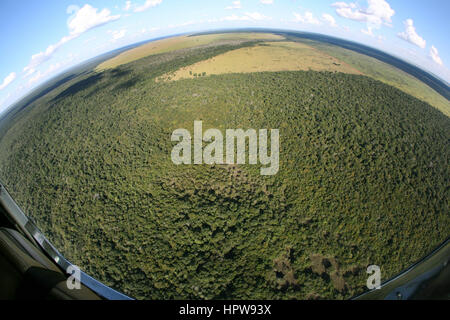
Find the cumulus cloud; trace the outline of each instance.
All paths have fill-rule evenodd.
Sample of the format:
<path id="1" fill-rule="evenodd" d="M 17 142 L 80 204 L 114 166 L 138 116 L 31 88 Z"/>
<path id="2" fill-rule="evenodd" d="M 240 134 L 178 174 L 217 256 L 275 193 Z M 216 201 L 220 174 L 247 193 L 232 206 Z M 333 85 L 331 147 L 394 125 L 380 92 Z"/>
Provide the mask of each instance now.
<path id="1" fill-rule="evenodd" d="M 24 70 L 25 73 L 25 70 L 26 69 L 27 69 L 26 72 L 26 74 L 24 76 L 25 78 L 33 74 L 36 70 L 37 69 L 32 68 L 28 68 L 30 69 L 25 68 Z"/>
<path id="2" fill-rule="evenodd" d="M 316 18 L 314 16 L 311 12 L 307 11 L 303 15 L 294 12 L 293 14 L 295 17 L 294 21 L 308 24 L 319 25 L 322 23 Z"/>
<path id="3" fill-rule="evenodd" d="M 219 20 L 224 21 L 232 21 L 243 20 L 244 17 L 243 16 L 239 16 L 235 14 L 232 14 L 232 15 L 224 17 Z"/>
<path id="4" fill-rule="evenodd" d="M 78 10 L 72 18 L 68 20 L 68 25 L 71 35 L 79 35 L 89 30 L 120 18 L 120 15 L 116 15 L 112 16 L 110 10 L 105 8 L 99 12 L 97 8 L 94 8 L 88 4 L 85 4 L 82 8 Z"/>
<path id="5" fill-rule="evenodd" d="M 441 66 L 443 66 L 443 62 L 439 55 L 439 53 L 436 47 L 432 46 L 430 50 L 430 56 L 434 62 Z"/>
<path id="6" fill-rule="evenodd" d="M 374 29 L 370 26 L 368 26 L 367 29 L 368 30 L 362 29 L 361 30 L 362 33 L 372 37 L 374 37 L 373 30 Z"/>
<path id="7" fill-rule="evenodd" d="M 269 19 L 268 17 L 258 12 L 254 12 L 252 13 L 245 13 L 245 16 L 249 17 L 252 20 L 265 20 Z"/>
<path id="8" fill-rule="evenodd" d="M 45 72 L 38 71 L 35 75 L 28 80 L 28 85 L 31 85 L 37 82 L 45 77 L 45 76 L 49 73 Z"/>
<path id="9" fill-rule="evenodd" d="M 336 21 L 334 17 L 329 14 L 324 13 L 323 15 L 322 13 L 322 20 L 332 27 L 337 27 Z"/>
<path id="10" fill-rule="evenodd" d="M 32 55 L 31 60 L 28 66 L 25 67 L 23 71 L 26 72 L 26 76 L 28 76 L 34 73 L 34 69 L 40 65 L 47 61 L 52 57 L 56 50 L 64 44 L 73 39 L 79 36 L 79 34 L 74 34 L 67 36 L 63 37 L 60 41 L 47 47 L 45 51 Z"/>
<path id="11" fill-rule="evenodd" d="M 34 75 L 36 76 L 31 77 L 28 82 L 29 85 L 31 85 L 35 83 L 39 80 L 43 78 L 44 76 L 44 74 L 39 71 Z"/>
<path id="12" fill-rule="evenodd" d="M 119 40 L 120 39 L 124 37 L 127 31 L 128 30 L 124 29 L 122 30 L 112 31 L 108 31 L 112 36 L 113 37 L 113 41 Z"/>
<path id="13" fill-rule="evenodd" d="M 55 72 L 61 68 L 61 64 L 57 63 L 58 64 L 53 64 L 46 70 L 42 72 L 40 71 L 37 72 L 35 76 L 30 78 L 28 84 L 31 85 L 36 83 L 39 81 L 48 77 Z"/>
<path id="14" fill-rule="evenodd" d="M 244 16 L 239 16 L 235 14 L 221 18 L 220 21 L 254 21 L 271 20 L 271 18 L 264 15 L 258 12 L 246 12 Z"/>
<path id="15" fill-rule="evenodd" d="M 28 85 L 31 85 L 37 82 L 42 79 L 46 78 L 59 71 L 64 67 L 65 67 L 71 62 L 74 60 L 74 55 L 70 54 L 65 61 L 60 62 L 53 64 L 52 64 L 44 71 L 43 72 L 39 71 L 36 72 L 35 75 L 28 80 Z"/>
<path id="16" fill-rule="evenodd" d="M 146 0 L 146 2 L 141 6 L 136 7 L 134 10 L 134 12 L 142 12 L 148 10 L 148 9 L 156 6 L 162 3 L 162 0 Z"/>
<path id="17" fill-rule="evenodd" d="M 334 7 L 338 15 L 344 18 L 367 23 L 377 28 L 384 24 L 390 26 L 392 21 L 392 17 L 395 15 L 395 11 L 391 7 L 389 3 L 385 0 L 367 0 L 367 8 L 362 8 L 355 3 L 337 2 L 332 4 L 332 7 Z"/>
<path id="18" fill-rule="evenodd" d="M 417 33 L 412 19 L 407 19 L 404 23 L 405 27 L 405 31 L 398 34 L 398 37 L 415 45 L 423 49 L 426 47 L 426 41 L 420 36 Z"/>
<path id="19" fill-rule="evenodd" d="M 259 1 L 263 4 L 273 4 L 274 2 L 274 0 L 261 0 Z"/>
<path id="20" fill-rule="evenodd" d="M 240 1 L 233 1 L 231 5 L 226 7 L 225 9 L 229 10 L 236 9 L 240 9 L 242 8 L 241 3 Z"/>
<path id="21" fill-rule="evenodd" d="M 0 90 L 2 90 L 6 87 L 16 79 L 16 74 L 17 73 L 13 72 L 6 77 L 0 85 Z"/>
<path id="22" fill-rule="evenodd" d="M 332 6 L 338 8 L 347 8 L 356 9 L 357 7 L 358 6 L 354 3 L 337 2 L 335 3 L 333 3 Z"/>
<path id="23" fill-rule="evenodd" d="M 61 40 L 54 44 L 48 46 L 46 50 L 32 56 L 29 65 L 25 67 L 23 71 L 26 72 L 26 77 L 34 73 L 34 69 L 50 59 L 60 46 L 78 37 L 82 34 L 92 29 L 116 20 L 120 18 L 120 15 L 116 15 L 112 16 L 110 10 L 104 9 L 99 12 L 97 8 L 94 8 L 88 4 L 85 4 L 81 9 L 76 6 L 69 6 L 67 10 L 67 14 L 74 14 L 69 19 L 67 24 L 70 32 L 68 36 L 64 36 Z"/>

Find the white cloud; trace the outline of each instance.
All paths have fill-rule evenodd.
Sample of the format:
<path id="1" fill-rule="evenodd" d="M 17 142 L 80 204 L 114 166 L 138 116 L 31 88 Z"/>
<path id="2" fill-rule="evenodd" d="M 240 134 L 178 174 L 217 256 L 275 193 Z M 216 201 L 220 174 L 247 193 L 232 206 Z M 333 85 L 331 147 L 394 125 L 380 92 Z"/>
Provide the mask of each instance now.
<path id="1" fill-rule="evenodd" d="M 392 16 L 395 16 L 395 11 L 391 7 L 389 3 L 385 0 L 367 0 L 368 4 L 367 8 L 360 8 L 356 3 L 337 2 L 332 4 L 332 7 L 335 7 L 336 13 L 341 17 L 370 24 L 373 27 L 379 28 L 382 24 L 390 26 L 392 21 Z"/>
<path id="2" fill-rule="evenodd" d="M 146 0 L 146 2 L 141 6 L 136 7 L 134 10 L 134 12 L 141 12 L 145 11 L 150 8 L 158 5 L 162 3 L 162 0 Z"/>
<path id="3" fill-rule="evenodd" d="M 69 64 L 70 62 L 74 60 L 74 56 L 73 55 L 69 55 L 65 61 L 56 63 L 51 65 L 44 71 L 43 72 L 39 71 L 35 74 L 35 76 L 30 78 L 28 81 L 28 85 L 31 85 L 46 77 L 50 76 Z"/>
<path id="4" fill-rule="evenodd" d="M 443 62 L 439 55 L 439 53 L 436 47 L 432 46 L 430 50 L 430 56 L 434 62 L 441 66 L 443 66 Z"/>
<path id="5" fill-rule="evenodd" d="M 28 82 L 29 85 L 31 85 L 44 77 L 44 75 L 39 71 L 38 71 L 35 76 L 31 77 Z"/>
<path id="6" fill-rule="evenodd" d="M 127 11 L 131 8 L 131 1 L 126 1 L 126 6 L 125 4 L 124 10 Z"/>
<path id="7" fill-rule="evenodd" d="M 322 20 L 329 24 L 332 27 L 337 27 L 336 21 L 334 17 L 329 14 L 324 13 L 323 15 L 322 13 Z"/>
<path id="8" fill-rule="evenodd" d="M 252 13 L 248 12 L 244 14 L 246 15 L 240 16 L 239 16 L 235 14 L 230 15 L 220 19 L 220 21 L 254 21 L 271 20 L 271 18 L 264 15 L 258 12 L 254 12 Z"/>
<path id="9" fill-rule="evenodd" d="M 119 19 L 121 15 L 112 16 L 110 10 L 106 9 L 106 8 L 97 13 L 98 9 L 86 4 L 82 8 L 78 10 L 72 18 L 68 21 L 68 25 L 71 35 L 79 35 L 91 29 L 105 24 L 112 21 Z"/>
<path id="10" fill-rule="evenodd" d="M 67 10 L 68 15 L 74 13 L 72 17 L 68 21 L 68 26 L 70 33 L 68 36 L 64 36 L 60 41 L 47 47 L 45 51 L 36 54 L 32 56 L 29 65 L 25 67 L 23 71 L 26 72 L 26 76 L 28 76 L 35 72 L 32 70 L 50 59 L 60 46 L 78 37 L 89 30 L 94 28 L 116 20 L 120 18 L 120 15 L 112 16 L 110 11 L 108 9 L 104 9 L 97 13 L 98 9 L 86 4 L 81 9 L 76 6 L 69 6 Z"/>
<path id="11" fill-rule="evenodd" d="M 362 29 L 361 30 L 362 33 L 372 37 L 374 37 L 373 30 L 374 29 L 370 26 L 368 26 L 367 29 L 368 30 Z"/>
<path id="12" fill-rule="evenodd" d="M 320 25 L 321 23 L 318 19 L 314 17 L 312 13 L 308 11 L 307 10 L 304 14 L 304 15 L 299 14 L 294 12 L 293 14 L 295 17 L 294 21 L 297 22 L 305 23 L 307 24 Z"/>
<path id="13" fill-rule="evenodd" d="M 126 29 L 122 29 L 124 30 L 116 31 L 108 31 L 108 33 L 112 34 L 113 40 L 114 41 L 118 40 L 124 37 L 127 31 Z"/>
<path id="14" fill-rule="evenodd" d="M 29 68 L 31 69 L 27 69 L 26 74 L 24 76 L 25 78 L 29 76 L 35 72 L 37 70 L 33 68 Z"/>
<path id="15" fill-rule="evenodd" d="M 265 4 L 273 4 L 274 2 L 274 0 L 260 0 L 260 3 Z"/>
<path id="16" fill-rule="evenodd" d="M 160 30 L 160 28 L 158 27 L 153 27 L 149 29 L 145 28 L 144 27 L 141 31 L 141 33 L 149 33 L 154 32 Z"/>
<path id="17" fill-rule="evenodd" d="M 266 16 L 258 12 L 254 12 L 252 13 L 245 13 L 245 16 L 249 17 L 252 20 L 266 20 L 270 19 Z"/>
<path id="18" fill-rule="evenodd" d="M 1 85 L 0 83 L 0 90 L 2 90 L 6 87 L 12 82 L 16 79 L 16 74 L 15 72 L 11 72 L 3 81 Z"/>
<path id="19" fill-rule="evenodd" d="M 26 76 L 31 75 L 34 71 L 32 70 L 50 59 L 58 48 L 69 41 L 79 36 L 78 34 L 73 34 L 75 35 L 71 35 L 63 37 L 60 41 L 47 47 L 45 51 L 32 55 L 30 63 L 22 71 L 26 72 Z"/>
<path id="20" fill-rule="evenodd" d="M 233 15 L 227 16 L 225 17 L 220 19 L 220 20 L 225 21 L 232 21 L 243 20 L 244 17 L 242 16 L 238 16 L 235 14 L 231 14 Z"/>
<path id="21" fill-rule="evenodd" d="M 331 5 L 334 7 L 341 8 L 349 8 L 356 9 L 357 7 L 358 6 L 354 3 L 337 2 Z"/>
<path id="22" fill-rule="evenodd" d="M 240 9 L 242 8 L 241 3 L 240 1 L 233 1 L 231 5 L 226 7 L 225 9 L 229 10 L 236 9 Z"/>
<path id="23" fill-rule="evenodd" d="M 405 27 L 405 31 L 398 34 L 398 37 L 415 45 L 423 49 L 426 47 L 426 42 L 423 38 L 418 35 L 414 26 L 413 21 L 412 19 L 407 19 L 404 23 Z"/>

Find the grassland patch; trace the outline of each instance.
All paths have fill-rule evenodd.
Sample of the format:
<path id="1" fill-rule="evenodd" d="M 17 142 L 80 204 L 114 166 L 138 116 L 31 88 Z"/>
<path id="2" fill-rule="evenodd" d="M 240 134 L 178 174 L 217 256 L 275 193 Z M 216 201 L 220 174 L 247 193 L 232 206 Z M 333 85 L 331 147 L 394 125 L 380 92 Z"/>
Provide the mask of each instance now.
<path id="1" fill-rule="evenodd" d="M 243 73 L 262 72 L 311 70 L 318 71 L 332 71 L 353 74 L 362 74 L 359 70 L 335 58 L 305 44 L 290 42 L 280 41 L 278 42 L 264 42 L 251 47 L 242 48 L 230 51 L 212 58 L 179 69 L 179 70 L 161 76 L 158 80 L 166 81 L 193 78 L 210 75 L 237 73 Z"/>
<path id="2" fill-rule="evenodd" d="M 283 36 L 266 33 L 226 33 L 224 34 L 215 34 L 195 36 L 182 36 L 169 38 L 151 42 L 122 53 L 117 56 L 102 63 L 95 69 L 98 71 L 102 71 L 108 69 L 114 68 L 121 65 L 135 61 L 148 56 L 163 53 L 215 43 L 226 43 L 235 41 L 239 41 L 243 42 L 247 41 L 264 40 L 281 40 L 285 39 Z"/>

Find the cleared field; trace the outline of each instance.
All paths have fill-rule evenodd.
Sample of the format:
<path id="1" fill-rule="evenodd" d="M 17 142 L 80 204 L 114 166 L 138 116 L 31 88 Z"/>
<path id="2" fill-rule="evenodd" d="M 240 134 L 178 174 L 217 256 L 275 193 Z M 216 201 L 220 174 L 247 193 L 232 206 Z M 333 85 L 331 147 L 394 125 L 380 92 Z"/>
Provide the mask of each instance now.
<path id="1" fill-rule="evenodd" d="M 164 76 L 159 80 L 174 80 L 199 76 L 215 74 L 248 72 L 301 70 L 332 71 L 365 75 L 393 86 L 419 99 L 428 103 L 450 117 L 450 102 L 444 97 L 418 79 L 395 67 L 371 57 L 346 49 L 336 46 L 311 40 L 282 41 L 285 37 L 269 33 L 226 33 L 196 36 L 181 36 L 152 42 L 125 52 L 99 65 L 95 71 L 102 71 L 135 61 L 148 56 L 183 49 L 214 44 L 221 44 L 252 41 L 253 40 L 275 40 L 275 42 L 267 42 L 256 47 L 239 49 L 193 65 L 179 70 L 172 74 Z"/>
<path id="2" fill-rule="evenodd" d="M 334 57 L 333 57 L 305 44 L 293 42 L 278 41 L 276 42 L 264 42 L 254 46 L 230 51 L 207 60 L 202 61 L 167 74 L 159 78 L 160 81 L 172 81 L 193 78 L 200 76 L 219 74 L 260 72 L 269 71 L 273 72 L 278 71 L 296 71 L 301 70 L 332 71 L 353 74 L 362 74 L 359 70 Z"/>
<path id="3" fill-rule="evenodd" d="M 268 33 L 225 33 L 223 34 L 216 34 L 196 36 L 184 36 L 176 37 L 155 41 L 127 51 L 99 65 L 96 69 L 98 71 L 109 69 L 152 55 L 188 48 L 211 44 L 216 42 L 239 41 L 266 40 L 281 40 L 286 39 L 282 36 Z"/>
<path id="4" fill-rule="evenodd" d="M 419 99 L 428 103 L 450 117 L 450 102 L 445 98 L 420 80 L 393 66 L 376 59 L 350 50 L 324 43 L 308 40 L 301 40 L 301 44 L 306 44 L 332 56 L 350 65 L 364 73 L 365 75 L 395 87 Z"/>

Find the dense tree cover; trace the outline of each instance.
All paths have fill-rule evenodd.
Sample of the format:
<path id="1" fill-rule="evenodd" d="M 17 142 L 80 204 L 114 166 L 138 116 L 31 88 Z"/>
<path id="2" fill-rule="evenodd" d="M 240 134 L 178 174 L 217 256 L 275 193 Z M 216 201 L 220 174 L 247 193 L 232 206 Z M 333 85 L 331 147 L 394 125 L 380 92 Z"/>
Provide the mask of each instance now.
<path id="1" fill-rule="evenodd" d="M 158 76 L 233 48 L 226 46 L 171 53 L 140 60 L 110 71 L 87 75 L 77 83 L 64 89 L 38 113 L 0 141 L 0 175 L 17 201 L 67 258 L 101 281 L 136 298 L 253 298 L 347 298 L 365 290 L 367 265 L 374 264 L 381 266 L 383 280 L 394 275 L 429 252 L 450 234 L 449 195 L 449 156 L 450 120 L 431 106 L 392 87 L 363 76 L 307 71 L 217 75 L 170 82 L 154 81 Z M 274 176 L 259 176 L 259 166 L 241 165 L 174 165 L 170 159 L 172 131 L 178 128 L 193 130 L 193 120 L 202 120 L 204 128 L 280 129 L 280 172 Z"/>

